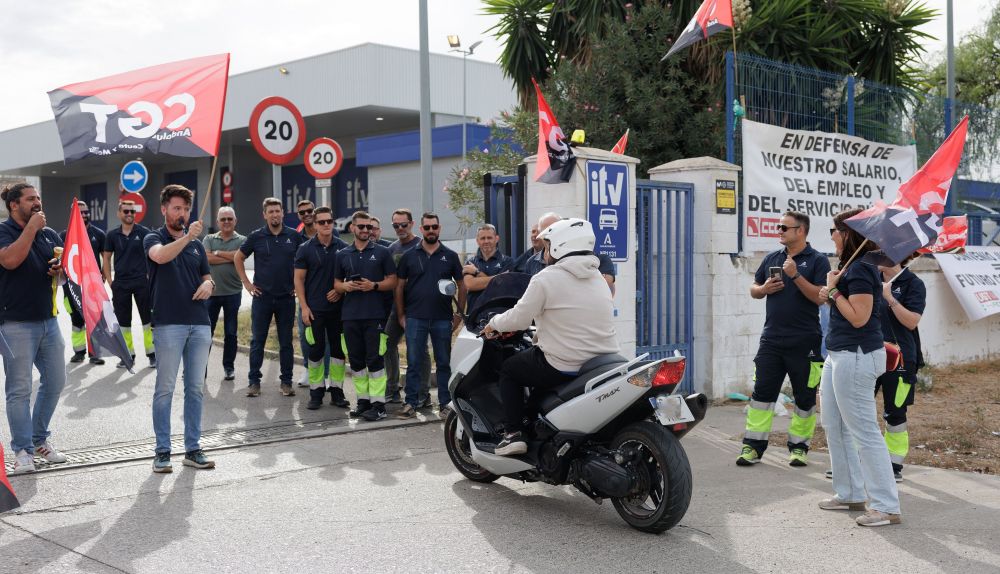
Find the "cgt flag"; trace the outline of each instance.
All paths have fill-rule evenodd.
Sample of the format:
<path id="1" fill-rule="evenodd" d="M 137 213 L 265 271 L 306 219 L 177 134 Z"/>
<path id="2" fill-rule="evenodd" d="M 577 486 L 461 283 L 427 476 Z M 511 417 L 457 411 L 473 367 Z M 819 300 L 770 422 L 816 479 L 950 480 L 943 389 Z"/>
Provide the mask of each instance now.
<path id="1" fill-rule="evenodd" d="M 624 155 L 628 140 L 629 132 L 628 128 L 625 133 L 618 141 L 612 149 L 611 152 L 617 154 Z"/>
<path id="2" fill-rule="evenodd" d="M 968 117 L 966 116 L 927 162 L 907 181 L 902 184 L 893 203 L 888 205 L 881 202 L 844 221 L 847 225 L 880 247 L 886 256 L 896 264 L 921 248 L 935 243 L 943 227 L 942 217 L 952 179 L 960 163 L 968 128 Z"/>
<path id="3" fill-rule="evenodd" d="M 98 266 L 75 198 L 67 231 L 64 250 L 63 263 L 71 303 L 85 319 L 87 335 L 93 345 L 98 345 L 120 358 L 131 372 L 134 361 L 129 351 L 103 284 L 101 273 Z"/>
<path id="4" fill-rule="evenodd" d="M 690 45 L 707 38 L 727 28 L 733 28 L 732 5 L 731 0 L 704 0 L 688 25 L 676 40 L 661 61 L 665 60 L 676 52 Z"/>
<path id="5" fill-rule="evenodd" d="M 119 153 L 137 154 L 147 151 L 185 157 L 215 156 L 218 150 L 228 78 L 229 54 L 221 54 L 170 63 L 58 88 L 48 93 L 62 144 L 65 164 L 91 156 L 103 156 Z"/>
<path id="6" fill-rule="evenodd" d="M 565 136 L 547 103 L 537 83 L 532 77 L 532 82 L 535 88 L 537 98 L 539 125 L 539 129 L 535 180 L 544 183 L 560 183 L 569 181 L 576 162 L 576 158 L 571 148 L 565 141 Z"/>

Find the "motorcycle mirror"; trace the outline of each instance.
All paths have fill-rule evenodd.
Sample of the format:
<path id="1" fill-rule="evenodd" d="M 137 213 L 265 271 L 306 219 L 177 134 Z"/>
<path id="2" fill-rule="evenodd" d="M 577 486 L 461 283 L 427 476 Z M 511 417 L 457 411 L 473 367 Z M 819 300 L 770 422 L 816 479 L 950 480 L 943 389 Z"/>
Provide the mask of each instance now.
<path id="1" fill-rule="evenodd" d="M 438 289 L 440 294 L 450 297 L 454 296 L 457 292 L 457 286 L 453 280 L 447 279 L 442 279 L 438 281 Z"/>

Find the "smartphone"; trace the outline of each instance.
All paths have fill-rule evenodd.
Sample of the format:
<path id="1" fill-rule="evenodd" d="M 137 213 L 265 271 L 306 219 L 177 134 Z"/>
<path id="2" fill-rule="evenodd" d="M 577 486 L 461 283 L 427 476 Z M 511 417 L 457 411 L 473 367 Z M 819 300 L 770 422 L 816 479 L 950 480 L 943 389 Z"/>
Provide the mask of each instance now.
<path id="1" fill-rule="evenodd" d="M 778 266 L 770 266 L 769 269 L 770 276 L 773 278 L 781 278 L 782 271 L 782 267 Z"/>
<path id="2" fill-rule="evenodd" d="M 353 282 L 359 281 L 363 280 L 361 274 L 353 274 L 355 275 L 351 275 L 348 279 L 348 281 Z"/>

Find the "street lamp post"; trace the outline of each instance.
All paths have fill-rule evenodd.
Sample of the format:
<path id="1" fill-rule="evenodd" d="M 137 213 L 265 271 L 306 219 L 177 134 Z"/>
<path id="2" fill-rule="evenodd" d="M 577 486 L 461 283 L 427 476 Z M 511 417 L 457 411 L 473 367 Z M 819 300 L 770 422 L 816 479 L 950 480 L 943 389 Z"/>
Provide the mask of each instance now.
<path id="1" fill-rule="evenodd" d="M 447 38 L 452 50 L 449 51 L 462 53 L 463 57 L 462 104 L 462 160 L 464 165 L 466 159 L 467 147 L 466 124 L 467 119 L 466 98 L 466 60 L 483 41 L 477 41 L 470 46 L 467 50 L 462 50 L 459 36 L 450 34 Z"/>

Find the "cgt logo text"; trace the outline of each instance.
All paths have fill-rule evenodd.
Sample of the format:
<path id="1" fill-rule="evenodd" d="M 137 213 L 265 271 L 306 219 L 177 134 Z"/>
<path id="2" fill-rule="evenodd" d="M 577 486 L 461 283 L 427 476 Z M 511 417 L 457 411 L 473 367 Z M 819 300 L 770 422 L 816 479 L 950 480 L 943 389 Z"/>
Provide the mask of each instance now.
<path id="1" fill-rule="evenodd" d="M 780 223 L 780 218 L 748 217 L 746 233 L 748 237 L 760 237 L 777 238 L 781 235 L 777 228 Z"/>
<path id="2" fill-rule="evenodd" d="M 164 109 L 156 103 L 140 100 L 128 106 L 127 111 L 133 117 L 122 117 L 117 119 L 118 127 L 123 136 L 144 139 L 152 137 L 160 130 L 165 118 Z M 164 100 L 163 105 L 168 111 L 180 106 L 182 113 L 164 126 L 169 130 L 179 130 L 191 117 L 195 111 L 196 103 L 195 97 L 187 92 L 170 96 Z M 84 102 L 80 104 L 80 112 L 94 115 L 96 128 L 95 142 L 100 143 L 107 143 L 107 122 L 110 115 L 120 112 L 118 106 L 110 104 L 97 104 Z M 190 128 L 187 134 L 170 134 L 164 139 L 168 139 L 182 135 L 190 135 Z M 147 115 L 150 121 L 144 122 L 137 114 Z"/>

